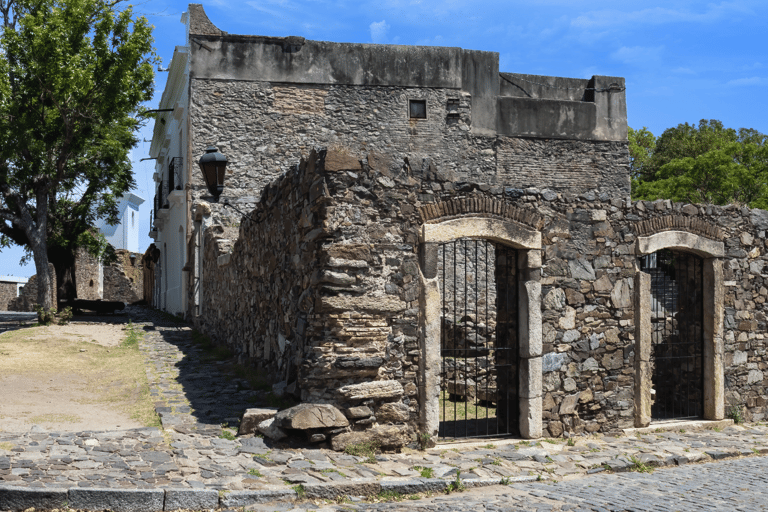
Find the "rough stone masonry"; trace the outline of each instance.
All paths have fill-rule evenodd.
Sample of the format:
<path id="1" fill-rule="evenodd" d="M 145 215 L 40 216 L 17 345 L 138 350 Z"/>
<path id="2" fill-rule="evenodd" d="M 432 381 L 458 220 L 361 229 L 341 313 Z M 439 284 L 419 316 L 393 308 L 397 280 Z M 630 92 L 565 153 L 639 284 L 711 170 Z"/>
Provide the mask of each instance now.
<path id="1" fill-rule="evenodd" d="M 701 415 L 714 420 L 733 413 L 755 421 L 765 416 L 765 235 L 768 213 L 743 207 L 630 201 L 625 92 L 622 78 L 597 76 L 584 80 L 498 72 L 498 54 L 460 49 L 347 44 L 228 34 L 215 27 L 197 4 L 189 10 L 188 103 L 175 106 L 188 117 L 184 162 L 214 143 L 229 161 L 223 195 L 212 203 L 199 173 L 190 171 L 186 188 L 190 247 L 187 262 L 187 315 L 217 342 L 229 345 L 245 363 L 260 367 L 279 388 L 306 403 L 329 404 L 343 412 L 349 423 L 315 438 L 334 440 L 353 431 L 385 435 L 395 428 L 403 440 L 415 432 L 435 435 L 440 427 L 439 404 L 444 331 L 453 329 L 442 316 L 441 293 L 440 253 L 455 240 L 486 240 L 493 244 L 491 262 L 467 269 L 475 288 L 489 287 L 490 316 L 461 320 L 489 343 L 498 339 L 501 322 L 515 356 L 516 430 L 524 437 L 613 430 L 651 422 L 656 391 L 652 304 L 658 304 L 649 274 L 640 270 L 638 258 L 669 250 L 701 258 L 700 333 L 703 353 L 690 372 L 701 375 Z M 496 276 L 501 254 L 514 263 L 514 281 L 501 285 Z M 506 298 L 510 318 L 499 316 L 501 300 L 514 288 L 514 299 Z M 674 331 L 682 316 L 665 321 Z M 491 282 L 475 279 L 490 270 Z"/>

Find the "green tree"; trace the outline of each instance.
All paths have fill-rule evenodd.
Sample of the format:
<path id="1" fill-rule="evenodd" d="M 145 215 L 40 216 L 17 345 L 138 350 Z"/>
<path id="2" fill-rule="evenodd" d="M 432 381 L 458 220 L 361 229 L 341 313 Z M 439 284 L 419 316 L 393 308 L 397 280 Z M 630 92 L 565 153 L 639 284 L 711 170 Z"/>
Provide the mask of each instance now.
<path id="1" fill-rule="evenodd" d="M 3 31 L 0 37 L 0 236 L 0 246 L 15 243 L 26 247 L 34 260 L 38 279 L 38 301 L 46 310 L 54 305 L 54 292 L 48 262 L 52 263 L 64 283 L 70 273 L 77 247 L 85 247 L 92 253 L 102 252 L 106 246 L 91 227 L 96 217 L 116 221 L 116 199 L 134 186 L 128 151 L 135 145 L 140 105 L 152 97 L 155 56 L 150 26 L 144 17 L 134 17 L 130 7 L 120 10 L 118 1 L 92 0 L 0 0 L 0 14 L 3 18 Z"/>
<path id="2" fill-rule="evenodd" d="M 648 141 L 648 137 L 633 141 L 630 136 L 631 167 L 633 172 L 632 193 L 634 198 L 651 200 L 662 198 L 685 202 L 722 204 L 737 203 L 762 208 L 768 208 L 768 137 L 752 128 L 736 130 L 724 127 L 719 120 L 702 120 L 698 126 L 683 124 L 666 130 L 655 142 L 649 152 L 643 153 L 642 141 Z M 642 155 L 639 159 L 634 158 L 634 153 Z"/>

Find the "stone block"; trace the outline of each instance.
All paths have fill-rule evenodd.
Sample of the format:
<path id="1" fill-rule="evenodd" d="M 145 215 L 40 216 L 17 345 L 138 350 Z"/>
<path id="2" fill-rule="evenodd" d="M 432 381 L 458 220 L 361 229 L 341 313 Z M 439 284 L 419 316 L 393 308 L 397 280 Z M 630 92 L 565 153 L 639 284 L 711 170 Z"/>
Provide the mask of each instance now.
<path id="1" fill-rule="evenodd" d="M 220 497 L 220 506 L 223 508 L 235 508 L 246 507 L 250 505 L 267 503 L 280 500 L 293 500 L 298 496 L 294 490 L 276 486 L 272 489 L 268 489 L 227 492 Z"/>
<path id="2" fill-rule="evenodd" d="M 575 414 L 578 404 L 579 397 L 579 393 L 576 394 L 565 396 L 560 404 L 559 413 L 561 416 L 564 415 Z"/>
<path id="3" fill-rule="evenodd" d="M 17 510 L 26 510 L 32 508 L 40 510 L 63 509 L 68 501 L 68 491 L 65 489 L 51 489 L 9 486 L 5 485 L 0 485 L 0 510 L 8 511 Z"/>
<path id="4" fill-rule="evenodd" d="M 615 284 L 611 293 L 611 298 L 614 308 L 620 309 L 629 308 L 632 304 L 632 296 L 630 284 L 628 279 L 620 279 Z"/>
<path id="5" fill-rule="evenodd" d="M 279 440 L 283 439 L 287 437 L 287 433 L 285 432 L 275 424 L 274 418 L 270 418 L 258 424 L 258 431 L 270 439 L 275 440 Z"/>
<path id="6" fill-rule="evenodd" d="M 163 510 L 165 494 L 164 489 L 118 489 L 96 488 L 70 488 L 68 505 L 71 509 L 94 510 L 110 510 L 116 512 L 155 512 Z"/>
<path id="7" fill-rule="evenodd" d="M 382 488 L 376 479 L 366 478 L 353 478 L 341 481 L 324 483 L 311 483 L 303 485 L 306 498 L 311 499 L 323 499 L 332 500 L 340 496 L 373 496 L 378 494 Z"/>
<path id="8" fill-rule="evenodd" d="M 359 384 L 349 385 L 341 387 L 336 391 L 344 398 L 350 400 L 383 399 L 397 399 L 402 397 L 404 393 L 403 385 L 398 381 L 372 381 Z"/>
<path id="9" fill-rule="evenodd" d="M 426 478 L 408 478 L 410 479 L 386 480 L 382 480 L 380 483 L 381 492 L 385 492 L 405 494 L 413 494 L 429 492 L 443 492 L 450 483 L 446 480 L 435 478 L 428 479 Z"/>
<path id="10" fill-rule="evenodd" d="M 319 313 L 361 311 L 383 313 L 400 313 L 406 310 L 406 303 L 395 296 L 388 295 L 383 297 L 374 297 L 366 295 L 354 297 L 348 296 L 324 296 L 318 298 L 316 306 Z"/>
<path id="11" fill-rule="evenodd" d="M 246 410 L 241 418 L 238 435 L 248 435 L 258 432 L 258 424 L 270 418 L 274 417 L 278 410 L 275 408 L 252 408 Z"/>
<path id="12" fill-rule="evenodd" d="M 542 357 L 534 357 L 536 358 L 521 359 L 519 363 L 520 373 L 520 397 L 524 399 L 529 398 L 542 397 Z"/>
<path id="13" fill-rule="evenodd" d="M 408 426 L 381 425 L 364 431 L 343 433 L 335 436 L 331 442 L 332 448 L 337 451 L 344 451 L 347 446 L 364 443 L 372 442 L 376 443 L 384 450 L 395 450 L 403 447 L 412 441 L 412 431 Z"/>
<path id="14" fill-rule="evenodd" d="M 278 412 L 274 418 L 274 423 L 278 428 L 289 429 L 306 430 L 315 429 L 341 427 L 349 426 L 349 422 L 342 412 L 334 406 L 327 404 L 318 404 L 304 403 Z"/>
<path id="15" fill-rule="evenodd" d="M 369 407 L 365 406 L 361 406 L 357 407 L 351 407 L 346 410 L 345 414 L 348 418 L 355 419 L 360 419 L 369 417 L 373 415 L 373 411 Z"/>
<path id="16" fill-rule="evenodd" d="M 211 489 L 166 489 L 165 494 L 164 511 L 183 510 L 193 510 L 214 509 L 218 507 L 219 501 L 218 491 Z"/>
<path id="17" fill-rule="evenodd" d="M 376 412 L 376 417 L 379 423 L 400 423 L 407 422 L 410 417 L 410 411 L 407 405 L 398 402 L 396 403 L 386 403 L 381 405 Z"/>
<path id="18" fill-rule="evenodd" d="M 324 167 L 326 171 L 334 172 L 343 171 L 359 171 L 361 167 L 359 160 L 348 153 L 349 152 L 338 150 L 327 150 L 325 158 Z"/>
<path id="19" fill-rule="evenodd" d="M 534 439 L 542 437 L 542 399 L 540 395 L 539 397 L 524 399 L 520 399 L 520 410 L 519 425 L 521 437 L 528 439 Z"/>
<path id="20" fill-rule="evenodd" d="M 568 262 L 571 273 L 571 278 L 592 281 L 596 279 L 594 269 L 589 261 L 583 258 L 575 259 Z"/>

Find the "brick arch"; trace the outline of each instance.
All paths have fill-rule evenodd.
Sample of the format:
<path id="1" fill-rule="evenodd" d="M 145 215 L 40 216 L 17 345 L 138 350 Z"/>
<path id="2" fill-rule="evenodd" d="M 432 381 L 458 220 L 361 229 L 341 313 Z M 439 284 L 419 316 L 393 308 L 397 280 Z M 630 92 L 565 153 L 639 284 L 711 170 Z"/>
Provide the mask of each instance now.
<path id="1" fill-rule="evenodd" d="M 634 232 L 639 236 L 651 235 L 666 231 L 682 231 L 693 234 L 698 235 L 717 241 L 722 241 L 726 236 L 726 230 L 700 218 L 688 216 L 676 215 L 665 215 L 641 221 L 634 224 Z"/>
<path id="2" fill-rule="evenodd" d="M 489 217 L 518 223 L 538 231 L 542 229 L 545 223 L 544 217 L 538 214 L 531 209 L 524 209 L 513 206 L 501 200 L 489 197 L 479 196 L 456 198 L 429 204 L 418 207 L 422 223 L 427 224 L 440 223 L 450 219 L 469 216 L 476 217 Z"/>

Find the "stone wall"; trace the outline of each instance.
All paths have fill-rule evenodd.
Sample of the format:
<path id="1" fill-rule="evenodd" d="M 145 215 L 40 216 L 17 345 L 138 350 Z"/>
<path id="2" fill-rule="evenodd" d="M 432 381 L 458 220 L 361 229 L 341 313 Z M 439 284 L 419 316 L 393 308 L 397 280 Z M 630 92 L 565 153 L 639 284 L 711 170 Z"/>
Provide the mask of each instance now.
<path id="1" fill-rule="evenodd" d="M 115 251 L 117 256 L 117 261 L 103 268 L 104 284 L 103 301 L 117 301 L 129 303 L 137 302 L 143 299 L 144 294 L 143 281 L 144 277 L 143 266 L 143 254 L 120 249 Z"/>
<path id="2" fill-rule="evenodd" d="M 371 157 L 361 162 L 344 152 L 320 153 L 268 187 L 258 207 L 243 221 L 237 241 L 223 237 L 221 228 L 208 229 L 204 265 L 206 322 L 204 329 L 220 342 L 225 342 L 243 356 L 264 365 L 273 379 L 296 383 L 296 393 L 304 401 L 334 404 L 345 410 L 356 406 L 368 406 L 376 418 L 377 409 L 402 411 L 398 421 L 417 429 L 419 372 L 419 235 L 422 224 L 466 217 L 506 218 L 540 231 L 542 239 L 540 281 L 542 328 L 541 411 L 544 433 L 611 431 L 634 425 L 634 277 L 637 272 L 636 237 L 672 230 L 694 233 L 713 242 L 724 241 L 724 367 L 726 408 L 739 407 L 746 419 L 759 420 L 766 415 L 766 300 L 768 293 L 765 274 L 768 213 L 735 206 L 717 207 L 600 198 L 594 193 L 575 195 L 544 189 L 520 189 L 488 183 L 454 182 L 433 167 L 393 170 L 371 167 Z M 371 417 L 363 417 L 363 425 L 372 424 Z"/>
<path id="3" fill-rule="evenodd" d="M 190 99 L 192 154 L 201 154 L 212 141 L 230 161 L 222 199 L 232 201 L 241 209 L 253 209 L 262 188 L 317 146 L 341 148 L 355 159 L 368 158 L 370 166 L 385 176 L 405 169 L 413 173 L 438 172 L 445 181 L 500 184 L 512 181 L 520 187 L 534 186 L 578 193 L 592 191 L 604 197 L 626 197 L 629 193 L 627 143 L 623 142 L 521 138 L 500 136 L 483 136 L 472 133 L 473 113 L 472 96 L 457 89 L 421 87 L 281 84 L 264 82 L 191 79 Z M 427 119 L 409 119 L 409 99 L 424 99 L 427 106 Z M 235 211 L 212 204 L 214 219 L 224 224 L 236 222 Z M 208 194 L 199 173 L 192 172 L 193 202 Z"/>
<path id="4" fill-rule="evenodd" d="M 17 296 L 17 291 L 18 285 L 14 282 L 0 282 L 0 311 L 8 311 L 11 303 Z"/>
<path id="5" fill-rule="evenodd" d="M 33 275 L 20 291 L 18 297 L 12 301 L 9 307 L 9 311 L 17 311 L 30 312 L 34 311 L 34 305 L 38 304 L 37 297 L 37 276 Z M 53 282 L 53 289 L 56 290 L 56 275 L 53 264 L 49 263 L 49 268 Z"/>
<path id="6" fill-rule="evenodd" d="M 80 249 L 77 254 L 75 268 L 75 279 L 77 291 L 77 299 L 96 300 L 100 299 L 103 291 L 103 275 L 101 275 L 101 265 L 97 258 L 96 258 L 83 249 Z"/>

